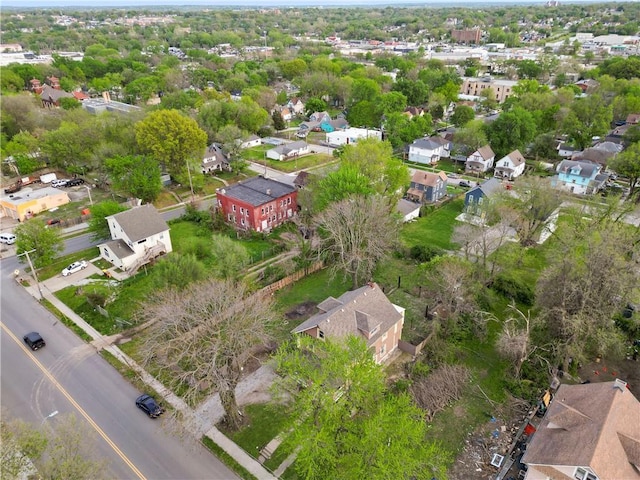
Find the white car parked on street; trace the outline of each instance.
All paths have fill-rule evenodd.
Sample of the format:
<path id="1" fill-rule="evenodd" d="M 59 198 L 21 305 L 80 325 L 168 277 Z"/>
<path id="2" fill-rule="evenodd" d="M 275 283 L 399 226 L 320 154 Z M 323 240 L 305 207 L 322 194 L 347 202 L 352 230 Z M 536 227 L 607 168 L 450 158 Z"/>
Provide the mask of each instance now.
<path id="1" fill-rule="evenodd" d="M 62 271 L 62 275 L 65 276 L 75 273 L 86 268 L 88 264 L 87 263 L 87 262 L 83 260 L 81 261 L 72 263 Z"/>

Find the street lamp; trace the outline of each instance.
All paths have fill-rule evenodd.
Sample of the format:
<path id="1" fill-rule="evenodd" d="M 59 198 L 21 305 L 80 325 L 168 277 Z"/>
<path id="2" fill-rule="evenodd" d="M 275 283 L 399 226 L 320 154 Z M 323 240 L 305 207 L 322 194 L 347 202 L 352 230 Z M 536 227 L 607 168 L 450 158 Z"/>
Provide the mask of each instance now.
<path id="1" fill-rule="evenodd" d="M 92 195 L 91 197 L 90 187 L 86 185 L 84 185 L 84 188 L 86 188 L 89 196 L 90 204 L 92 206 L 93 206 Z"/>

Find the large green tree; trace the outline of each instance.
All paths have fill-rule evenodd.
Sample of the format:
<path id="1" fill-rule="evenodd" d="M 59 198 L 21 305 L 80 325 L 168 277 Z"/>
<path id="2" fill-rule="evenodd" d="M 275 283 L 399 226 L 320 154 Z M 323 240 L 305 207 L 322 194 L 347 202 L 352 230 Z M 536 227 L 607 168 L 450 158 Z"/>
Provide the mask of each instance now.
<path id="1" fill-rule="evenodd" d="M 200 158 L 203 154 L 207 141 L 207 135 L 194 120 L 175 110 L 160 110 L 151 113 L 143 120 L 135 125 L 136 139 L 138 144 L 142 151 L 149 154 L 159 162 L 164 165 L 172 175 L 179 175 L 185 171 L 189 159 Z"/>
<path id="2" fill-rule="evenodd" d="M 88 231 L 91 233 L 94 240 L 103 240 L 111 238 L 109 226 L 106 217 L 125 211 L 127 208 L 112 200 L 109 200 L 97 203 L 90 207 L 91 219 L 90 217 Z"/>
<path id="3" fill-rule="evenodd" d="M 364 340 L 351 336 L 340 342 L 327 339 L 321 342 L 308 336 L 302 336 L 295 341 L 284 345 L 276 353 L 275 360 L 280 377 L 275 387 L 276 396 L 286 399 L 284 407 L 279 404 L 277 408 L 286 408 L 290 424 L 286 443 L 297 449 L 296 470 L 300 477 L 307 479 L 344 478 L 365 478 L 374 479 L 407 478 L 421 479 L 444 478 L 446 464 L 450 457 L 441 447 L 426 440 L 425 436 L 427 428 L 423 413 L 411 400 L 407 394 L 393 394 L 386 389 L 383 370 L 374 360 Z"/>
<path id="4" fill-rule="evenodd" d="M 401 160 L 393 156 L 393 152 L 390 142 L 380 141 L 374 138 L 360 139 L 356 144 L 346 146 L 342 158 L 342 165 L 352 165 L 358 168 L 363 175 L 368 178 L 372 189 L 377 193 L 386 197 L 393 205 L 401 197 L 403 188 L 409 181 L 409 173 L 408 169 Z"/>
<path id="5" fill-rule="evenodd" d="M 126 156 L 119 156 L 105 160 L 105 165 L 112 181 L 112 185 L 115 190 L 122 192 L 129 196 L 140 199 L 145 203 L 153 202 L 158 196 L 162 189 L 162 185 L 160 177 L 160 168 L 156 160 L 147 156 L 137 156 L 130 155 Z"/>
<path id="6" fill-rule="evenodd" d="M 615 157 L 609 160 L 608 167 L 619 174 L 628 178 L 630 187 L 629 198 L 632 198 L 635 194 L 639 184 L 640 184 L 640 140 L 630 145 L 622 152 Z"/>
<path id="7" fill-rule="evenodd" d="M 56 257 L 63 249 L 64 243 L 58 230 L 54 228 L 48 228 L 44 221 L 38 218 L 33 218 L 17 226 L 15 230 L 17 253 L 30 252 L 29 255 L 35 269 L 40 268 L 50 264 L 54 261 Z M 25 254 L 19 257 L 21 263 L 28 262 Z"/>
<path id="8" fill-rule="evenodd" d="M 460 105 L 455 108 L 455 110 L 450 119 L 453 124 L 457 127 L 461 127 L 463 126 L 475 118 L 475 111 L 470 107 L 466 105 Z"/>
<path id="9" fill-rule="evenodd" d="M 604 135 L 608 130 L 613 117 L 611 106 L 607 105 L 602 97 L 596 94 L 592 94 L 584 98 L 577 99 L 571 104 L 569 112 L 562 123 L 562 128 L 572 142 L 578 147 L 583 149 L 589 147 L 592 143 L 594 137 L 598 137 Z"/>
<path id="10" fill-rule="evenodd" d="M 531 113 L 521 108 L 517 107 L 509 111 L 503 113 L 487 127 L 487 134 L 491 147 L 499 158 L 508 154 L 515 149 L 519 149 L 525 152 L 525 147 L 534 139 L 537 131 L 536 123 L 534 118 Z"/>

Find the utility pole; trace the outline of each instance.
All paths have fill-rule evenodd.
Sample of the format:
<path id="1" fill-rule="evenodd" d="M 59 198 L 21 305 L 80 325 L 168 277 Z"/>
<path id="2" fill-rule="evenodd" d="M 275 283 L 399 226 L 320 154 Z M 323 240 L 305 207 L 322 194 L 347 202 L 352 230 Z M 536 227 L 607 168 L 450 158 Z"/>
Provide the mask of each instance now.
<path id="1" fill-rule="evenodd" d="M 85 185 L 84 188 L 86 188 L 89 196 L 90 204 L 92 207 L 93 205 L 93 203 L 90 188 L 89 186 Z"/>
<path id="2" fill-rule="evenodd" d="M 23 253 L 16 255 L 19 257 L 23 255 L 26 255 L 27 260 L 30 267 L 31 271 L 33 277 L 39 292 L 40 297 L 40 301 L 44 299 L 44 296 L 41 289 L 40 284 L 37 278 L 36 270 L 34 268 L 29 254 L 34 252 L 37 250 L 33 249 L 32 250 L 23 252 Z"/>
<path id="3" fill-rule="evenodd" d="M 190 186 L 191 198 L 191 202 L 194 203 L 195 199 L 192 180 L 190 169 L 190 163 L 188 159 L 187 161 L 187 167 L 189 182 Z"/>

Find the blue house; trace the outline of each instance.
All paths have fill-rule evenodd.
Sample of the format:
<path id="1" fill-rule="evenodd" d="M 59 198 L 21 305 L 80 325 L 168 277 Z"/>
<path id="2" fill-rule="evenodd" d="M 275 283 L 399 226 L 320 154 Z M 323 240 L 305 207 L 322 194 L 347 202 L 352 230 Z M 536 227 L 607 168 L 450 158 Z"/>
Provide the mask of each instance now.
<path id="1" fill-rule="evenodd" d="M 552 178 L 551 183 L 554 187 L 560 188 L 576 194 L 588 194 L 596 192 L 602 185 L 606 179 L 606 175 L 601 175 L 600 172 L 602 167 L 597 163 L 586 160 L 564 160 L 557 166 L 557 175 Z"/>
<path id="2" fill-rule="evenodd" d="M 423 204 L 436 202 L 445 196 L 447 192 L 447 183 L 448 179 L 445 172 L 441 171 L 437 173 L 426 172 L 418 170 L 414 174 L 411 180 L 410 187 L 407 192 L 406 198 L 411 201 Z"/>
<path id="3" fill-rule="evenodd" d="M 472 215 L 479 216 L 482 214 L 482 204 L 492 196 L 504 189 L 499 179 L 491 178 L 471 189 L 465 194 L 465 212 Z"/>

